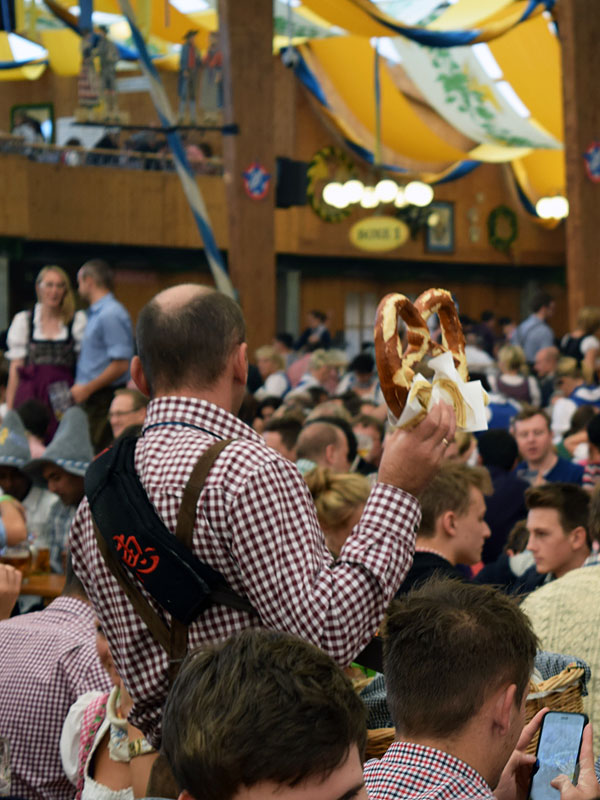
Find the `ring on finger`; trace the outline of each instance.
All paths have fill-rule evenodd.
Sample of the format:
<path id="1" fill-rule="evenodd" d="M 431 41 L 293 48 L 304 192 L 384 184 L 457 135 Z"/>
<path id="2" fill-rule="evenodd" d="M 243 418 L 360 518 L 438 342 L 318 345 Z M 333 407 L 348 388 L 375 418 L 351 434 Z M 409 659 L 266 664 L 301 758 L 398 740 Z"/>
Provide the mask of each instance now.
<path id="1" fill-rule="evenodd" d="M 448 447 L 450 443 L 448 439 L 444 437 L 442 440 L 443 445 L 446 447 Z"/>

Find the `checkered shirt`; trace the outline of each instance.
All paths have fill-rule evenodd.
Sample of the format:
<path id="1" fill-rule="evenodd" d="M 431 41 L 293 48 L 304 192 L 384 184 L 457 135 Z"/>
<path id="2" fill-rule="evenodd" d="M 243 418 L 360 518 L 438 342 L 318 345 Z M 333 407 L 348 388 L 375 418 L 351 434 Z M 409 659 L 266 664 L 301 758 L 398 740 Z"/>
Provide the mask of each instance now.
<path id="1" fill-rule="evenodd" d="M 466 763 L 448 754 L 433 748 L 408 742 L 394 742 L 380 760 L 375 759 L 367 762 L 365 766 L 365 784 L 369 800 L 476 800 L 494 800 L 493 792 L 481 775 Z"/>
<path id="2" fill-rule="evenodd" d="M 80 695 L 91 690 L 108 690 L 111 685 L 107 674 L 102 667 L 96 653 L 93 608 L 79 598 L 63 596 L 58 598 L 42 611 L 18 616 L 0 623 L 0 736 L 9 738 L 13 795 L 34 800 L 71 800 L 75 790 L 63 772 L 59 749 L 59 743 L 63 722 L 71 706 Z"/>
<path id="3" fill-rule="evenodd" d="M 200 496 L 193 539 L 193 553 L 223 574 L 234 592 L 247 596 L 261 618 L 220 605 L 211 606 L 190 626 L 188 642 L 191 649 L 211 641 L 222 640 L 243 628 L 261 625 L 269 629 L 288 631 L 321 647 L 342 664 L 348 664 L 371 638 L 411 564 L 416 527 L 420 520 L 419 504 L 410 494 L 381 483 L 373 489 L 360 521 L 335 564 L 332 560 L 319 527 L 311 496 L 295 465 L 265 445 L 264 440 L 234 416 L 204 400 L 172 396 L 158 398 L 149 404 L 143 435 L 136 447 L 135 466 L 147 493 L 166 526 L 174 532 L 183 489 L 199 456 L 218 439 L 235 439 L 218 458 L 210 472 Z M 157 746 L 160 740 L 160 712 L 168 689 L 168 658 L 136 613 L 103 561 L 96 546 L 89 506 L 84 498 L 71 529 L 71 549 L 75 568 L 100 618 L 121 675 L 135 703 L 130 719 Z"/>

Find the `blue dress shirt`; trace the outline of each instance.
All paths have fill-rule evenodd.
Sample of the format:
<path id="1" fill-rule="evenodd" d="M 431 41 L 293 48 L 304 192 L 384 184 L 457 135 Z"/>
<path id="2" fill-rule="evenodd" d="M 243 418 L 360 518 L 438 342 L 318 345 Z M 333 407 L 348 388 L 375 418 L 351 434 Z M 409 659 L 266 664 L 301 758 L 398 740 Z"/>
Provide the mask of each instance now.
<path id="1" fill-rule="evenodd" d="M 99 376 L 111 362 L 118 360 L 130 361 L 134 353 L 132 326 L 130 317 L 124 306 L 115 299 L 113 293 L 108 293 L 88 308 L 88 320 L 77 364 L 75 383 L 86 384 Z M 125 384 L 129 379 L 129 369 L 110 385 L 116 386 Z"/>

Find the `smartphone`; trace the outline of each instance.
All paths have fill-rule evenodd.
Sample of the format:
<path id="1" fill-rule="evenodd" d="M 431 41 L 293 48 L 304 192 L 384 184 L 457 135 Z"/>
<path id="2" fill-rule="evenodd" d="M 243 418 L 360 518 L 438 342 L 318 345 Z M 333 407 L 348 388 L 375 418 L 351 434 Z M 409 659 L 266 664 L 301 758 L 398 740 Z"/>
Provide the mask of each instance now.
<path id="1" fill-rule="evenodd" d="M 559 800 L 561 793 L 550 785 L 550 781 L 560 774 L 565 774 L 573 781 L 578 763 L 583 730 L 588 721 L 586 714 L 566 712 L 549 711 L 543 718 L 536 755 L 539 761 L 539 769 L 532 779 L 529 795 L 530 800 Z"/>

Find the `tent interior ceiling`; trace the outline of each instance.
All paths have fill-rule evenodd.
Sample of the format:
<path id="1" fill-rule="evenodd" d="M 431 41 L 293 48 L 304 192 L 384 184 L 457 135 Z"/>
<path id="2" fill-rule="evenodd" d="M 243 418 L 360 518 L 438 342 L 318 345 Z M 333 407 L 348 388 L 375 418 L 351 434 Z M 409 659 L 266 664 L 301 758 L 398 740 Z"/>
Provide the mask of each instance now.
<path id="1" fill-rule="evenodd" d="M 549 14 L 536 7 L 530 17 L 517 24 L 531 4 L 525 0 L 377 0 L 291 0 L 274 1 L 274 48 L 296 44 L 313 79 L 317 81 L 326 101 L 313 104 L 346 141 L 369 153 L 381 151 L 383 163 L 401 171 L 437 173 L 466 161 L 512 162 L 517 183 L 533 204 L 542 195 L 565 193 L 560 48 Z M 8 69 L 11 61 L 20 61 L 5 32 L 0 32 L 0 79 L 36 79 L 47 65 L 60 75 L 78 75 L 80 65 L 79 37 L 51 14 L 41 0 L 17 0 L 20 35 L 42 46 L 48 55 L 26 65 Z M 178 47 L 189 28 L 198 29 L 197 47 L 205 49 L 210 32 L 219 28 L 215 0 L 131 0 L 161 69 L 178 69 Z M 406 26 L 440 35 L 471 31 L 478 35 L 478 44 L 455 48 L 426 48 L 394 33 Z M 110 35 L 131 47 L 128 25 L 121 16 L 119 0 L 94 0 L 95 23 L 101 15 L 109 15 Z M 376 142 L 375 45 L 381 53 L 379 77 L 380 89 L 381 142 Z M 411 58 L 422 57 L 425 50 L 432 63 L 431 70 L 411 69 Z M 58 0 L 70 13 L 78 13 L 76 0 Z M 466 52 L 468 58 L 449 58 L 453 50 Z M 498 123 L 494 129 L 490 120 L 498 113 Z M 440 85 L 445 91 L 442 103 Z"/>

